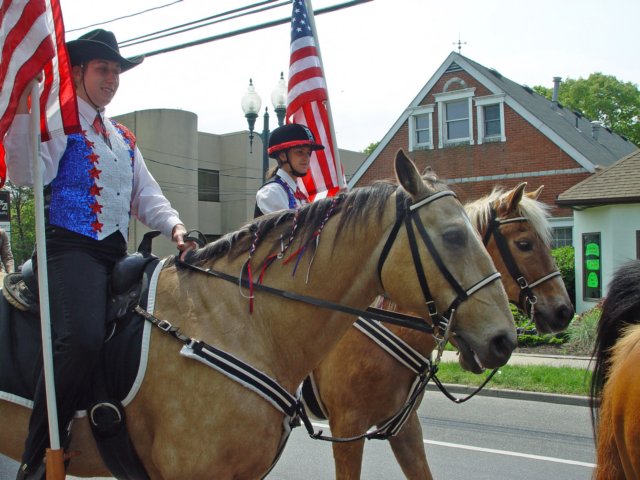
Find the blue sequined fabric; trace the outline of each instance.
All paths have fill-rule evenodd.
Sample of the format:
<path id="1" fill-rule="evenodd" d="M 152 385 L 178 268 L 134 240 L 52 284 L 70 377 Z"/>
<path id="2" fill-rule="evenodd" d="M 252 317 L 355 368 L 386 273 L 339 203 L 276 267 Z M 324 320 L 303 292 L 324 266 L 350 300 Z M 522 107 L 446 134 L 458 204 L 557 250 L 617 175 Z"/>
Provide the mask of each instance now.
<path id="1" fill-rule="evenodd" d="M 83 174 L 93 169 L 98 157 L 93 152 L 93 143 L 87 140 L 84 133 L 68 135 L 67 147 L 59 165 L 58 173 L 51 184 L 51 195 L 49 213 L 49 224 L 60 226 L 95 239 L 98 239 L 98 232 L 95 227 L 97 220 L 95 189 L 95 183 L 89 174 Z"/>

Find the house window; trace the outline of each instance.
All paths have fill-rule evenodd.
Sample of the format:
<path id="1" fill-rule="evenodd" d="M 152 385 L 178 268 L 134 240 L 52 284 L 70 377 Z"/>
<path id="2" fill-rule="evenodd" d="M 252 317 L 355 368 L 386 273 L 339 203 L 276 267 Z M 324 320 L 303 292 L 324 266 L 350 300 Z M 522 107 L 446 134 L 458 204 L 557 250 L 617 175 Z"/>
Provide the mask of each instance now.
<path id="1" fill-rule="evenodd" d="M 415 109 L 409 121 L 409 151 L 431 148 L 433 148 L 433 133 L 432 122 L 434 107 L 434 105 L 428 105 Z"/>
<path id="2" fill-rule="evenodd" d="M 207 169 L 198 169 L 198 200 L 205 202 L 220 202 L 219 187 L 219 171 Z"/>
<path id="3" fill-rule="evenodd" d="M 585 301 L 596 301 L 600 300 L 602 296 L 601 275 L 602 268 L 601 261 L 601 242 L 600 233 L 584 233 L 582 236 L 582 248 L 583 270 L 582 274 L 583 278 L 583 296 Z"/>
<path id="4" fill-rule="evenodd" d="M 489 137 L 496 136 L 500 135 L 501 131 L 500 111 L 498 105 L 492 105 L 483 107 L 484 115 L 484 131 L 485 137 Z"/>
<path id="5" fill-rule="evenodd" d="M 476 88 L 466 88 L 462 89 L 433 95 L 438 103 L 439 131 L 439 147 L 441 148 L 447 145 L 464 143 L 473 144 L 473 130 L 472 99 Z"/>
<path id="6" fill-rule="evenodd" d="M 416 144 L 428 144 L 430 139 L 430 133 L 431 131 L 430 126 L 429 115 L 423 115 L 415 117 L 416 139 Z"/>
<path id="7" fill-rule="evenodd" d="M 469 137 L 469 114 L 468 103 L 465 99 L 460 101 L 451 102 L 446 104 L 446 137 L 447 141 L 464 140 Z"/>
<path id="8" fill-rule="evenodd" d="M 486 141 L 506 141 L 504 125 L 504 94 L 492 95 L 475 99 L 477 109 L 478 139 L 478 145 Z"/>
<path id="9" fill-rule="evenodd" d="M 556 227 L 552 229 L 552 241 L 551 248 L 553 249 L 566 246 L 573 246 L 572 237 L 572 227 Z"/>

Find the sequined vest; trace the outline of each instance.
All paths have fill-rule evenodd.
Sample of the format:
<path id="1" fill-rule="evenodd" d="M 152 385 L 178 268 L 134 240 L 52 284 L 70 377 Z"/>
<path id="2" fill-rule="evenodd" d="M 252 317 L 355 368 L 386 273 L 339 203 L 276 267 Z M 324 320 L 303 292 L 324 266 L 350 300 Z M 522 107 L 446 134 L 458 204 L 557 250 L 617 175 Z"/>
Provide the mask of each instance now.
<path id="1" fill-rule="evenodd" d="M 119 230 L 126 240 L 128 234 L 133 186 L 133 168 L 135 156 L 135 137 L 127 128 L 117 122 L 111 121 L 115 130 L 110 129 L 111 150 L 93 128 L 89 127 L 81 133 L 68 136 L 66 149 L 60 161 L 56 178 L 46 187 L 45 196 L 46 218 L 49 224 L 58 226 L 100 241 Z"/>

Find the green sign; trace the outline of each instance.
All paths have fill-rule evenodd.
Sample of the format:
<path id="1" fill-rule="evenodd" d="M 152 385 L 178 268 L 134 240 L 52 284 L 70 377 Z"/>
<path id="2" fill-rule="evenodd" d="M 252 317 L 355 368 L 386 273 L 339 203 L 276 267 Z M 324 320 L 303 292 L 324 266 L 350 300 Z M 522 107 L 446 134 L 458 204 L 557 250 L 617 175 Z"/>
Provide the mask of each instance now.
<path id="1" fill-rule="evenodd" d="M 583 296 L 585 300 L 600 300 L 602 296 L 601 273 L 601 240 L 600 233 L 584 233 L 582 237 L 583 277 Z"/>

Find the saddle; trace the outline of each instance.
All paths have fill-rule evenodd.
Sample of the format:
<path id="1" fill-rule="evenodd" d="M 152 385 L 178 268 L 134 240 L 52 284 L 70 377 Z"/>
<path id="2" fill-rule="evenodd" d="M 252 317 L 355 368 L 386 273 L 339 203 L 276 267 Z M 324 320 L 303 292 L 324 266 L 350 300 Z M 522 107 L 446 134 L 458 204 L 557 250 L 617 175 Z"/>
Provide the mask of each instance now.
<path id="1" fill-rule="evenodd" d="M 145 267 L 156 258 L 151 252 L 152 239 L 159 235 L 159 231 L 153 231 L 145 234 L 136 253 L 127 255 L 117 262 L 112 273 L 109 286 L 110 292 L 107 307 L 107 323 L 114 324 L 120 318 L 124 317 L 132 305 L 140 298 L 141 288 L 140 280 Z M 33 260 L 29 259 L 23 265 L 21 272 L 17 272 L 6 275 L 4 279 L 2 292 L 7 301 L 15 308 L 19 310 L 39 314 L 40 310 L 38 297 L 39 293 L 37 274 L 37 264 L 34 268 Z"/>

